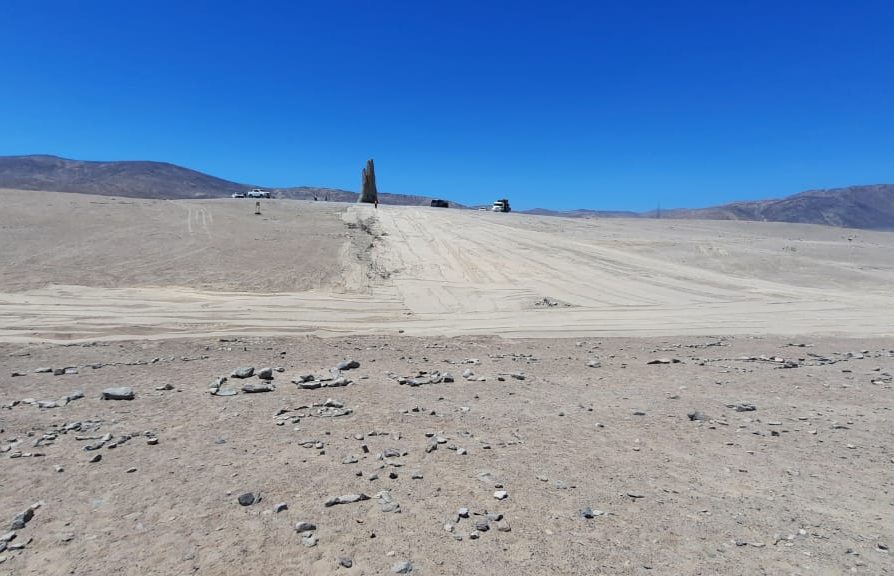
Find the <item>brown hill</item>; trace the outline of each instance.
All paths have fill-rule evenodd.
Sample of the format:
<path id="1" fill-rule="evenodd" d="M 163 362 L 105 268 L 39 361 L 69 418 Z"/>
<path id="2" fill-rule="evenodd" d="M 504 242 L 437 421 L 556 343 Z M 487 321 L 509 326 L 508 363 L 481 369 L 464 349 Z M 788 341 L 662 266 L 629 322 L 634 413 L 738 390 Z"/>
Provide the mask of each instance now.
<path id="1" fill-rule="evenodd" d="M 146 161 L 79 161 L 47 155 L 0 156 L 0 188 L 82 193 L 110 196 L 162 199 L 198 199 L 228 197 L 237 192 L 244 192 L 257 185 L 232 182 L 169 163 Z M 265 188 L 278 198 L 314 200 L 314 198 L 336 202 L 356 202 L 358 193 L 339 189 L 303 186 L 287 188 Z M 431 198 L 422 196 L 379 193 L 379 201 L 384 204 L 409 205 L 429 205 Z"/>
<path id="2" fill-rule="evenodd" d="M 772 221 L 819 224 L 853 228 L 874 229 L 894 229 L 894 185 L 880 184 L 823 190 L 811 190 L 780 199 L 733 203 L 701 209 L 681 209 L 662 212 L 662 217 L 675 218 Z M 655 213 L 651 212 L 643 215 L 655 217 Z"/>

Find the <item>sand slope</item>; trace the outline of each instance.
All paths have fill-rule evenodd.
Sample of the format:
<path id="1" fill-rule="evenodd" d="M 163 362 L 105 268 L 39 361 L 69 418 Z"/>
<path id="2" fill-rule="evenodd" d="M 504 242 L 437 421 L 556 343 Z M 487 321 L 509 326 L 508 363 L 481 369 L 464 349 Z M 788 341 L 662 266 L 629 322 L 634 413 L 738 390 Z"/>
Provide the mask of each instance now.
<path id="1" fill-rule="evenodd" d="M 535 216 L 409 207 L 369 207 L 293 201 L 264 202 L 262 216 L 253 215 L 253 202 L 238 200 L 180 201 L 121 200 L 69 194 L 4 191 L 0 235 L 7 248 L 0 257 L 4 272 L 0 289 L 0 339 L 22 341 L 220 335 L 235 332 L 254 335 L 395 333 L 400 330 L 417 335 L 494 334 L 511 337 L 686 334 L 817 333 L 852 335 L 885 335 L 894 324 L 894 234 L 776 223 L 626 220 L 570 220 Z M 538 306 L 545 297 L 559 305 Z"/>

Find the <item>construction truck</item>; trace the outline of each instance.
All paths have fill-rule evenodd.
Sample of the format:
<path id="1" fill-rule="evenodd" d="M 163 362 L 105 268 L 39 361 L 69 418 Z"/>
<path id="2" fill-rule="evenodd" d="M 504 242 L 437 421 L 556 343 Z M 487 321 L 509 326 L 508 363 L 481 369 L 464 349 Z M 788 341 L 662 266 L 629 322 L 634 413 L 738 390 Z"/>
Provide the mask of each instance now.
<path id="1" fill-rule="evenodd" d="M 501 199 L 494 202 L 491 211 L 496 212 L 510 212 L 511 208 L 508 199 Z"/>

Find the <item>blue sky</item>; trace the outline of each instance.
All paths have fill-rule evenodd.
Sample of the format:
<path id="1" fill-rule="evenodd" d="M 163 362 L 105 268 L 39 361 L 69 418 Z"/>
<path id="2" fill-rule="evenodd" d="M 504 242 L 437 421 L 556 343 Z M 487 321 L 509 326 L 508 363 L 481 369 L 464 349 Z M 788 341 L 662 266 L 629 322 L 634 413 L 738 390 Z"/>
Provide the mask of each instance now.
<path id="1" fill-rule="evenodd" d="M 3 0 L 0 4 L 0 154 L 48 153 L 81 159 L 143 159 L 169 161 L 233 180 L 270 186 L 309 185 L 357 189 L 364 160 L 375 157 L 380 191 L 437 196 L 475 205 L 508 195 L 517 207 L 621 209 L 708 205 L 734 200 L 781 196 L 812 188 L 894 181 L 894 2 L 755 1 L 655 2 L 396 1 L 330 0 L 299 2 Z"/>

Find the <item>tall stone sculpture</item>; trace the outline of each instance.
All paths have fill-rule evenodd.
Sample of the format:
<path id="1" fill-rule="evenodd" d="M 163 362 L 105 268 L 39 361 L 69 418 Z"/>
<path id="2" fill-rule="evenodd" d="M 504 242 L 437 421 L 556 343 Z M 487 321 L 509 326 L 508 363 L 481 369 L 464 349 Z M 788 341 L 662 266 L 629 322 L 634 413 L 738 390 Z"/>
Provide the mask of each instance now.
<path id="1" fill-rule="evenodd" d="M 367 162 L 366 167 L 362 171 L 362 181 L 360 194 L 357 202 L 366 203 L 377 203 L 377 191 L 375 177 L 374 161 L 370 158 Z"/>

